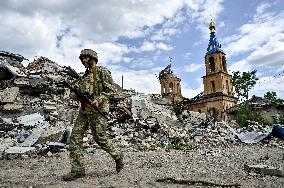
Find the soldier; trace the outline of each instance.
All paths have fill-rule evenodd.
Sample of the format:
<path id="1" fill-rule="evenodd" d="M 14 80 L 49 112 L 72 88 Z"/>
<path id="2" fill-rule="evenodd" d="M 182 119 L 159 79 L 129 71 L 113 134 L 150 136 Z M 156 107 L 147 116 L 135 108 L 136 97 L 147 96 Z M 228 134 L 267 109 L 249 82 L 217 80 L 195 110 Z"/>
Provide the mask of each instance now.
<path id="1" fill-rule="evenodd" d="M 85 176 L 85 170 L 83 160 L 82 148 L 84 133 L 90 128 L 92 132 L 92 135 L 97 144 L 104 150 L 110 154 L 115 161 L 116 165 L 116 171 L 119 173 L 122 169 L 124 164 L 123 161 L 123 157 L 122 153 L 118 151 L 113 145 L 109 139 L 107 139 L 106 132 L 107 119 L 102 115 L 95 109 L 89 105 L 81 101 L 81 105 L 79 110 L 79 114 L 76 120 L 72 133 L 70 147 L 70 152 L 71 172 L 62 177 L 64 181 L 70 181 Z M 110 72 L 105 68 L 97 65 L 98 60 L 97 53 L 90 49 L 83 49 L 79 57 L 86 70 L 85 74 L 75 82 L 78 86 L 82 92 L 89 96 L 92 101 L 92 104 L 98 107 L 99 110 L 105 114 L 109 111 L 109 100 L 108 102 L 109 95 L 115 91 L 112 78 Z M 78 100 L 75 93 L 71 92 L 69 97 L 75 100 Z"/>

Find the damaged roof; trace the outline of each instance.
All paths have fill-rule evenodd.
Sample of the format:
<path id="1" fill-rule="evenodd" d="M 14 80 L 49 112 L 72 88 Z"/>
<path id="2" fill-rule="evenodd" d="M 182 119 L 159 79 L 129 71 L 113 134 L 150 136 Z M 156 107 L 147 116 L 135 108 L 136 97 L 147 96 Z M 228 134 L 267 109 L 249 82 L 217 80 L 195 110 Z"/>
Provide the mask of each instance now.
<path id="1" fill-rule="evenodd" d="M 158 76 L 159 80 L 160 80 L 167 77 L 176 77 L 178 76 L 174 75 L 172 70 L 171 69 L 171 64 L 169 64 L 166 68 L 161 71 L 160 70 L 159 77 Z"/>
<path id="2" fill-rule="evenodd" d="M 22 74 L 18 68 L 11 65 L 6 61 L 8 60 L 3 59 L 1 60 L 0 58 L 0 80 L 8 80 L 18 76 L 25 76 L 23 73 Z"/>
<path id="3" fill-rule="evenodd" d="M 22 62 L 24 60 L 28 60 L 26 58 L 21 55 L 8 52 L 4 51 L 0 51 L 0 56 L 5 57 L 7 57 L 15 59 L 17 61 Z"/>

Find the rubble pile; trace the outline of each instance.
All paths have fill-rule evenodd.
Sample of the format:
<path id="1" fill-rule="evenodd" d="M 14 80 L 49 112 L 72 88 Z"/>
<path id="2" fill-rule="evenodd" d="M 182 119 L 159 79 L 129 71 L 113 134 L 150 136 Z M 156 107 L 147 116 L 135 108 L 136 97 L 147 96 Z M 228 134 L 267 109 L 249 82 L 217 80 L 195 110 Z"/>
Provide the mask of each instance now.
<path id="1" fill-rule="evenodd" d="M 6 153 L 11 153 L 15 152 L 20 153 L 30 151 L 25 147 L 29 147 L 33 152 L 34 148 L 30 148 L 32 146 L 41 138 L 60 133 L 60 135 L 65 131 L 66 127 L 71 126 L 79 104 L 76 102 L 68 99 L 69 91 L 60 84 L 60 81 L 70 78 L 70 67 L 62 67 L 47 58 L 41 57 L 35 60 L 26 67 L 17 67 L 9 68 L 13 65 L 7 65 L 8 61 L 4 59 L 0 60 L 1 65 L 5 64 L 2 68 L 2 72 L 9 73 L 14 75 L 10 80 L 0 80 L 3 82 L 7 82 L 11 83 L 1 90 L 0 91 L 0 152 L 4 151 L 4 149 L 13 146 L 10 150 L 6 150 Z M 58 141 L 59 137 L 55 140 L 47 140 L 50 141 Z M 17 70 L 12 73 L 11 70 Z"/>
<path id="2" fill-rule="evenodd" d="M 163 148 L 174 147 L 178 145 L 183 146 L 191 145 L 192 148 L 194 145 L 210 143 L 221 143 L 232 139 L 225 127 L 215 126 L 202 127 L 206 119 L 205 114 L 185 111 L 181 114 L 182 119 L 180 119 L 172 112 L 172 106 L 166 105 L 161 105 L 157 98 L 158 97 L 152 98 L 151 95 L 147 95 L 140 94 L 131 97 L 133 118 L 125 123 L 116 123 L 108 127 L 109 132 L 114 142 L 115 142 L 122 147 L 139 150 L 147 150 L 149 149 L 154 150 Z"/>
<path id="3" fill-rule="evenodd" d="M 0 80 L 1 84 L 0 91 L 0 153 L 3 152 L 5 156 L 26 156 L 32 153 L 52 155 L 50 152 L 60 151 L 65 148 L 65 144 L 69 144 L 74 120 L 77 115 L 78 103 L 69 99 L 69 90 L 63 87 L 60 82 L 71 77 L 75 78 L 79 76 L 71 67 L 62 67 L 49 59 L 44 57 L 39 57 L 26 67 L 20 66 L 22 58 L 16 63 L 10 64 L 5 58 L 0 58 Z M 115 143 L 126 150 L 147 150 L 199 148 L 206 152 L 211 147 L 222 145 L 227 146 L 231 144 L 240 144 L 239 140 L 243 137 L 242 133 L 246 133 L 250 131 L 259 132 L 263 127 L 252 122 L 248 128 L 241 129 L 233 124 L 218 123 L 207 119 L 204 113 L 192 112 L 186 110 L 177 116 L 173 111 L 173 106 L 159 95 L 153 94 L 148 95 L 135 92 L 135 90 L 124 90 L 120 89 L 110 100 L 109 124 L 107 128 L 110 136 Z M 92 148 L 95 144 L 91 138 L 91 134 L 89 132 L 83 139 L 85 148 Z M 281 146 L 275 138 L 271 144 Z M 2 83 L 10 83 L 5 85 Z M 12 66 L 17 64 L 17 67 Z"/>

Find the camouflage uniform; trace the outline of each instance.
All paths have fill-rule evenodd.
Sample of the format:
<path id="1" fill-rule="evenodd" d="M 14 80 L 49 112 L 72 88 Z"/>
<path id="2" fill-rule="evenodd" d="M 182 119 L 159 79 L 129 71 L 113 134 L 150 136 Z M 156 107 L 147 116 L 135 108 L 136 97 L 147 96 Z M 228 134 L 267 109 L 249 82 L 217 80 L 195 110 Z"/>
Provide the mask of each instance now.
<path id="1" fill-rule="evenodd" d="M 101 148 L 109 153 L 114 160 L 118 160 L 121 155 L 113 145 L 109 139 L 107 138 L 106 131 L 107 120 L 93 108 L 86 104 L 81 103 L 80 112 L 77 118 L 72 132 L 70 148 L 70 153 L 71 163 L 72 167 L 71 172 L 78 173 L 85 173 L 82 150 L 83 140 L 84 135 L 86 131 L 90 128 L 92 132 L 92 135 L 95 141 Z M 115 92 L 115 88 L 113 86 L 113 81 L 109 71 L 105 67 L 97 66 L 95 70 L 87 72 L 85 74 L 77 83 L 81 91 L 91 97 L 89 98 L 97 99 L 99 103 L 98 107 L 101 112 L 106 113 L 109 111 L 109 103 L 108 98 L 111 93 Z M 95 84 L 94 83 L 93 75 L 96 75 Z"/>

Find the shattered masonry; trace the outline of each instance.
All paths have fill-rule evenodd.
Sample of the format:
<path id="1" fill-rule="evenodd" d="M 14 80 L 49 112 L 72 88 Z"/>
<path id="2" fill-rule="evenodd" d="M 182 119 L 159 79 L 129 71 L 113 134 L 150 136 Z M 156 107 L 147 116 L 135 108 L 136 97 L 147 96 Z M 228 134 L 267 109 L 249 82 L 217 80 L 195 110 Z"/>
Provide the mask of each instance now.
<path id="1" fill-rule="evenodd" d="M 0 53 L 0 80 L 1 84 L 0 93 L 0 152 L 6 158 L 20 157 L 24 155 L 40 154 L 49 156 L 54 152 L 65 150 L 65 146 L 69 144 L 71 135 L 74 117 L 77 115 L 78 103 L 69 99 L 69 91 L 60 84 L 60 81 L 78 76 L 78 73 L 69 67 L 63 67 L 45 57 L 39 57 L 32 62 L 26 67 L 22 66 L 21 62 L 24 58 L 18 54 L 19 59 L 14 58 L 12 63 L 7 58 L 11 56 L 13 58 L 16 54 L 6 53 Z M 194 112 L 185 110 L 178 115 L 173 112 L 171 102 L 156 94 L 149 95 L 138 93 L 133 90 L 122 90 L 117 84 L 117 88 L 121 91 L 111 98 L 110 120 L 107 128 L 110 136 L 115 143 L 126 150 L 132 150 L 136 151 L 147 150 L 181 149 L 181 147 L 195 149 L 200 149 L 205 153 L 209 151 L 211 147 L 235 145 L 241 144 L 238 140 L 246 139 L 247 131 L 261 132 L 268 135 L 272 132 L 270 132 L 254 122 L 246 129 L 240 129 L 236 124 L 215 123 L 206 119 L 205 113 Z M 92 141 L 90 133 L 84 136 L 84 147 L 89 148 L 98 147 Z M 283 148 L 283 142 L 279 142 L 279 139 L 273 139 L 270 145 L 277 145 Z M 245 142 L 256 142 L 256 140 L 242 140 Z M 129 110 L 131 113 L 132 117 L 129 116 Z M 239 139 L 235 137 L 239 135 Z"/>

